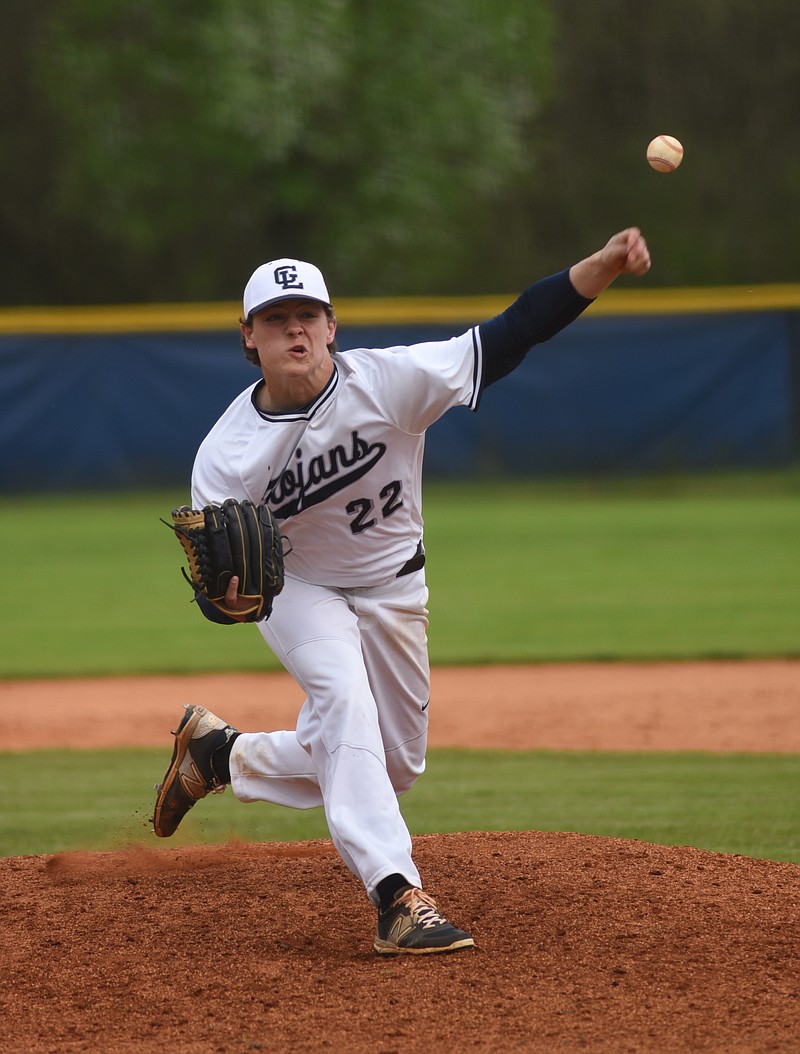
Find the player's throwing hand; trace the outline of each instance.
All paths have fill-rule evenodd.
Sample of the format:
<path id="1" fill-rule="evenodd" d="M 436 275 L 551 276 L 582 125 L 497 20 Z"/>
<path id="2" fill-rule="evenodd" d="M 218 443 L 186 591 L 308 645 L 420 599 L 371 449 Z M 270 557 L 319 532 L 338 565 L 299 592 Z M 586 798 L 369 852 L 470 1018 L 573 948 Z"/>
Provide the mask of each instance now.
<path id="1" fill-rule="evenodd" d="M 576 264 L 570 269 L 569 276 L 574 287 L 580 294 L 589 299 L 594 299 L 602 292 L 621 274 L 645 275 L 650 268 L 651 263 L 649 250 L 640 230 L 634 226 L 614 234 L 602 249 Z"/>
<path id="2" fill-rule="evenodd" d="M 609 268 L 616 269 L 618 273 L 628 273 L 638 275 L 643 275 L 650 269 L 651 263 L 650 256 L 646 241 L 638 228 L 631 227 L 613 236 L 601 252 L 607 256 Z"/>

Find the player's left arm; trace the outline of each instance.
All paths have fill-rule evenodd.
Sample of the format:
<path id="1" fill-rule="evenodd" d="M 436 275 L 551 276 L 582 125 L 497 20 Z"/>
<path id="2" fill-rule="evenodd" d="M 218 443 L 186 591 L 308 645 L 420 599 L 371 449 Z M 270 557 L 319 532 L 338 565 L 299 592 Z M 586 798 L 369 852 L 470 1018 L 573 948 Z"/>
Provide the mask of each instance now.
<path id="1" fill-rule="evenodd" d="M 520 364 L 531 347 L 549 339 L 576 319 L 619 275 L 627 273 L 641 275 L 650 269 L 650 257 L 646 242 L 637 228 L 629 228 L 614 235 L 603 248 L 564 271 L 539 281 L 529 287 L 502 313 L 479 327 L 483 358 L 482 388 L 504 377 Z"/>

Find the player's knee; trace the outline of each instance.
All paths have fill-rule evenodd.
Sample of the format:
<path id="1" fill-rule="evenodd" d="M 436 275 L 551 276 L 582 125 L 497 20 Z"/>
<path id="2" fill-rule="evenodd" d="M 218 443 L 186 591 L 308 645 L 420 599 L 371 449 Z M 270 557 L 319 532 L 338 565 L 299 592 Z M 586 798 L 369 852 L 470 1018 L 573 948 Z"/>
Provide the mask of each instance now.
<path id="1" fill-rule="evenodd" d="M 396 751 L 387 755 L 387 770 L 394 790 L 397 795 L 401 795 L 409 791 L 418 778 L 425 771 L 425 756 L 403 751 Z"/>

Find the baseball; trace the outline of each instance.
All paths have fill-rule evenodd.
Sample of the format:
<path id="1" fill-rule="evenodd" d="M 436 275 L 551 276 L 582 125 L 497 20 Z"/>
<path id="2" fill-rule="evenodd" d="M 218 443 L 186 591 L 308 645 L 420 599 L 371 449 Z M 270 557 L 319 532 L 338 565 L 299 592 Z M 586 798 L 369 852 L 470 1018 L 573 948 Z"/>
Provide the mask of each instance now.
<path id="1" fill-rule="evenodd" d="M 647 161 L 654 170 L 664 173 L 672 172 L 680 165 L 683 158 L 684 149 L 679 140 L 674 137 L 666 135 L 659 135 L 652 140 L 647 149 Z"/>

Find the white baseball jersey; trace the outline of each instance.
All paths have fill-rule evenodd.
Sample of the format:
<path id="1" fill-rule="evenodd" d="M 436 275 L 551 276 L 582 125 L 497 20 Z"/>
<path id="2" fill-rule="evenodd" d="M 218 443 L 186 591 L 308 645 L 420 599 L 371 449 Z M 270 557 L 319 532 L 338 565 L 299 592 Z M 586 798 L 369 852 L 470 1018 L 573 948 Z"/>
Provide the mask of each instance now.
<path id="1" fill-rule="evenodd" d="M 261 380 L 237 397 L 212 429 L 198 451 L 192 477 L 192 501 L 195 508 L 232 498 L 268 504 L 291 548 L 285 559 L 286 573 L 311 583 L 344 587 L 372 586 L 391 580 L 414 553 L 422 537 L 421 482 L 425 430 L 452 406 L 476 409 L 481 389 L 482 360 L 480 334 L 477 327 L 449 340 L 385 349 L 360 349 L 334 353 L 334 371 L 325 387 L 308 406 L 293 412 L 269 413 L 258 410 L 254 399 Z"/>
<path id="2" fill-rule="evenodd" d="M 360 349 L 337 353 L 329 382 L 308 406 L 288 413 L 265 413 L 256 406 L 261 380 L 236 398 L 200 446 L 193 471 L 192 500 L 195 509 L 230 498 L 268 504 L 292 550 L 285 557 L 286 580 L 269 619 L 258 623 L 259 633 L 306 694 L 294 730 L 239 734 L 230 753 L 233 792 L 243 801 L 265 801 L 300 808 L 323 806 L 335 847 L 377 905 L 382 880 L 391 876 L 419 886 L 421 879 L 412 856 L 412 840 L 397 802 L 425 768 L 431 677 L 427 649 L 427 587 L 421 562 L 413 560 L 422 537 L 421 482 L 425 430 L 453 406 L 477 409 L 482 389 L 515 369 L 531 345 L 561 329 L 586 306 L 564 273 L 535 284 L 501 315 L 451 340 L 377 350 Z M 244 313 L 284 297 L 288 288 L 310 289 L 322 304 L 328 294 L 317 271 L 294 261 L 280 261 L 256 272 L 245 294 Z"/>

